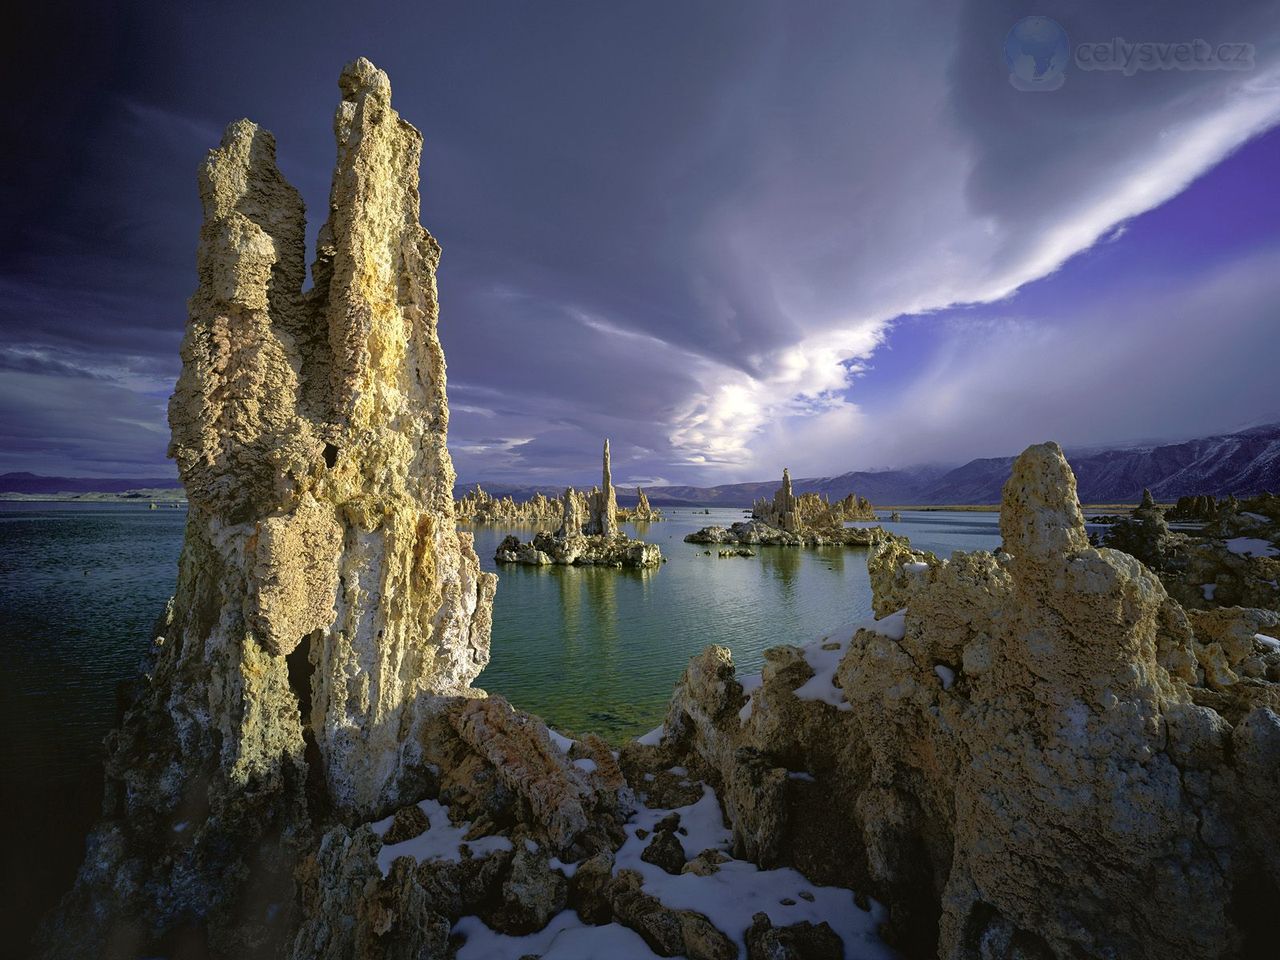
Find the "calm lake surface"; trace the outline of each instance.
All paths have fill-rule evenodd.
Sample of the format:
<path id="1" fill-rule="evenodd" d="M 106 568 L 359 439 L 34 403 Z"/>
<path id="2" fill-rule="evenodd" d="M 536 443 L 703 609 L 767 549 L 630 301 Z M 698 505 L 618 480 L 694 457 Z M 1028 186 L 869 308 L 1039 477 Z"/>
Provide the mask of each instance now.
<path id="1" fill-rule="evenodd" d="M 717 548 L 683 543 L 686 533 L 714 523 L 726 526 L 744 517 L 740 509 L 712 509 L 709 514 L 667 509 L 668 520 L 646 525 L 623 524 L 627 533 L 660 545 L 667 563 L 649 572 L 587 567 L 502 566 L 494 615 L 492 658 L 477 685 L 543 717 L 554 726 L 578 733 L 593 731 L 614 741 L 643 733 L 660 723 L 673 688 L 690 658 L 714 642 L 731 649 L 740 671 L 757 672 L 767 648 L 785 643 L 802 644 L 844 629 L 872 615 L 865 549 L 759 547 L 755 558 L 718 558 Z M 948 556 L 955 549 L 993 548 L 999 541 L 996 513 L 904 513 L 902 523 L 881 525 L 912 537 L 912 543 Z M 493 570 L 492 556 L 508 528 L 471 527 L 484 568 Z M 514 531 L 526 540 L 537 527 Z"/>
<path id="2" fill-rule="evenodd" d="M 496 566 L 492 558 L 498 542 L 512 530 L 527 539 L 538 527 L 471 526 L 483 567 L 501 574 L 494 614 L 492 659 L 477 685 L 574 732 L 594 730 L 615 740 L 650 729 L 661 719 L 663 708 L 688 659 L 713 642 L 730 648 L 741 670 L 757 670 L 765 648 L 782 643 L 806 643 L 870 616 L 870 591 L 862 548 L 757 548 L 757 558 L 720 558 L 682 540 L 685 534 L 708 524 L 728 524 L 744 516 L 738 509 L 713 509 L 707 514 L 678 509 L 665 521 L 624 530 L 660 545 L 668 562 L 650 572 L 594 568 Z M 115 683 L 137 675 L 156 621 L 173 589 L 187 511 L 130 504 L 24 503 L 0 503 L 0 734 L 0 770 L 41 775 L 76 771 L 99 754 L 101 738 L 115 722 Z M 990 549 L 1000 541 L 995 513 L 906 512 L 901 522 L 883 525 L 944 556 L 956 549 Z"/>
<path id="3" fill-rule="evenodd" d="M 37 916 L 66 887 L 82 854 L 83 834 L 95 818 L 103 737 L 116 721 L 116 683 L 138 675 L 155 623 L 174 587 L 187 510 L 131 504 L 0 502 L 0 821 L 5 825 L 0 870 L 6 890 L 15 891 L 14 912 Z M 691 656 L 713 642 L 730 648 L 741 671 L 757 671 L 765 648 L 785 643 L 804 644 L 870 616 L 870 591 L 863 548 L 757 548 L 758 557 L 722 559 L 682 540 L 685 534 L 712 523 L 726 525 L 743 517 L 738 509 L 712 509 L 709 514 L 677 508 L 666 521 L 626 530 L 660 545 L 668 562 L 652 571 L 551 567 L 502 566 L 495 605 L 491 663 L 476 683 L 566 731 L 595 731 L 613 741 L 644 732 L 660 722 L 671 691 Z M 883 525 L 944 556 L 953 550 L 991 549 L 999 542 L 997 513 L 903 512 L 901 523 Z M 537 528 L 471 527 L 483 568 L 493 571 L 495 546 L 510 531 L 527 539 Z"/>

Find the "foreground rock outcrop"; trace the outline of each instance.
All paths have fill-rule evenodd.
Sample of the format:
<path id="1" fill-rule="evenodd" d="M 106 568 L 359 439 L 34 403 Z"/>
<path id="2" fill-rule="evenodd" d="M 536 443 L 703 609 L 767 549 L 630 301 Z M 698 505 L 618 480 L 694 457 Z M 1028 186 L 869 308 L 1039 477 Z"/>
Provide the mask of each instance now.
<path id="1" fill-rule="evenodd" d="M 435 274 L 441 248 L 419 223 L 418 182 L 422 136 L 392 110 L 387 76 L 364 59 L 343 69 L 335 124 L 338 152 L 327 223 L 321 228 L 311 290 L 303 293 L 305 228 L 301 197 L 277 169 L 273 136 L 247 120 L 233 123 L 199 170 L 204 217 L 180 379 L 170 403 L 171 449 L 191 505 L 175 595 L 156 629 L 155 663 L 108 747 L 106 801 L 75 888 L 49 929 L 51 953 L 70 956 L 139 955 L 192 939 L 219 953 L 275 952 L 294 923 L 292 866 L 310 843 L 315 822 L 381 816 L 423 785 L 422 741 L 439 722 L 442 698 L 464 694 L 488 661 L 494 575 L 481 572 L 470 535 L 456 532 L 443 355 L 438 337 Z"/>
<path id="2" fill-rule="evenodd" d="M 522 542 L 516 535 L 509 535 L 499 544 L 495 556 L 497 563 L 540 566 L 554 564 L 646 568 L 662 564 L 661 549 L 656 545 L 629 537 L 620 531 L 616 492 L 612 484 L 609 443 L 606 439 L 603 450 L 602 485 L 584 494 L 567 487 L 561 502 L 562 523 L 555 532 L 540 532 L 529 542 Z"/>
<path id="3" fill-rule="evenodd" d="M 1126 553 L 1089 546 L 1070 468 L 1055 444 L 1032 447 L 1016 461 L 1001 504 L 1002 551 L 937 558 L 895 538 L 873 548 L 870 564 L 880 621 L 809 647 L 769 650 L 762 678 L 738 679 L 727 650 L 713 647 L 692 662 L 672 702 L 659 747 L 628 747 L 623 767 L 655 749 L 665 762 L 703 771 L 722 793 L 737 853 L 764 864 L 793 865 L 817 882 L 842 883 L 885 901 L 898 944 L 910 954 L 953 958 L 1212 958 L 1265 955 L 1273 941 L 1265 905 L 1280 896 L 1280 827 L 1273 813 L 1280 801 L 1280 645 L 1270 613 L 1236 608 L 1189 615 L 1165 590 L 1157 576 Z"/>

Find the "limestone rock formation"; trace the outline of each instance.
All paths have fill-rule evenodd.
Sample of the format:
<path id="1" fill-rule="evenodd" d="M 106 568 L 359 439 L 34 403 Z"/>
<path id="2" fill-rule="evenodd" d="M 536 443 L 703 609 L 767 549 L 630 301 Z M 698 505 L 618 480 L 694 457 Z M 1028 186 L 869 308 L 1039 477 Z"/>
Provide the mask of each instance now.
<path id="1" fill-rule="evenodd" d="M 587 535 L 611 538 L 618 536 L 618 526 L 616 492 L 611 481 L 611 468 L 609 442 L 606 438 L 603 449 L 602 487 L 593 490 L 589 498 L 589 512 L 584 531 Z"/>
<path id="2" fill-rule="evenodd" d="M 936 558 L 894 538 L 872 548 L 870 567 L 879 621 L 805 648 L 770 649 L 759 681 L 740 681 L 727 651 L 714 646 L 692 661 L 672 701 L 658 746 L 629 745 L 623 767 L 645 763 L 703 770 L 722 795 L 737 855 L 797 867 L 816 882 L 850 885 L 886 902 L 896 942 L 909 953 L 958 960 L 1079 957 L 1196 958 L 1263 955 L 1274 944 L 1264 904 L 1280 895 L 1280 829 L 1274 816 L 1250 813 L 1280 804 L 1280 616 L 1261 610 L 1184 611 L 1150 570 L 1125 553 L 1088 545 L 1072 472 L 1056 444 L 1031 447 L 1015 462 L 1001 508 L 1002 551 Z"/>
<path id="3" fill-rule="evenodd" d="M 1183 498 L 1168 516 L 1180 518 L 1179 529 L 1171 531 L 1164 513 L 1146 496 L 1131 518 L 1117 518 L 1100 539 L 1103 544 L 1132 554 L 1158 574 L 1169 593 L 1185 607 L 1203 609 L 1242 606 L 1280 610 L 1280 497 L 1265 493 L 1242 502 L 1232 497 L 1217 502 L 1211 497 Z"/>
<path id="4" fill-rule="evenodd" d="M 1160 573 L 1168 589 L 1184 606 L 1208 609 L 1237 606 L 1280 610 L 1280 496 L 1265 493 L 1238 502 L 1234 497 L 1219 503 L 1215 516 L 1199 533 L 1185 536 L 1171 563 L 1166 564 Z"/>
<path id="5" fill-rule="evenodd" d="M 869 500 L 851 493 L 833 505 L 824 495 L 812 492 L 795 496 L 788 468 L 784 468 L 781 485 L 771 500 L 759 499 L 752 506 L 752 518 L 783 531 L 803 536 L 812 531 L 820 535 L 841 527 L 845 521 L 877 519 Z"/>
<path id="6" fill-rule="evenodd" d="M 1207 495 L 1180 496 L 1173 508 L 1168 513 L 1166 519 L 1179 522 L 1196 521 L 1207 522 L 1218 518 L 1220 507 L 1219 501 L 1215 497 Z M 1227 506 L 1224 500 L 1222 508 Z"/>
<path id="7" fill-rule="evenodd" d="M 562 522 L 557 531 L 557 537 L 564 538 L 581 535 L 586 522 L 588 507 L 586 496 L 580 492 L 568 486 L 561 498 L 561 510 Z"/>
<path id="8" fill-rule="evenodd" d="M 643 489 L 637 486 L 636 490 L 637 498 L 637 505 L 633 508 L 619 508 L 617 514 L 618 520 L 643 523 L 655 522 L 663 520 L 663 515 L 660 509 L 652 507 Z"/>
<path id="9" fill-rule="evenodd" d="M 760 499 L 753 504 L 751 521 L 734 523 L 730 528 L 710 526 L 685 536 L 685 542 L 704 544 L 807 546 L 841 545 L 850 546 L 866 546 L 886 537 L 880 528 L 851 528 L 843 526 L 847 520 L 875 520 L 875 514 L 870 502 L 853 494 L 834 504 L 815 492 L 795 496 L 788 468 L 784 468 L 782 483 L 771 500 Z"/>
<path id="10" fill-rule="evenodd" d="M 561 501 L 547 498 L 540 490 L 526 501 L 517 502 L 510 495 L 499 498 L 493 497 L 478 484 L 456 502 L 456 515 L 459 521 L 482 524 L 560 523 L 563 517 Z"/>
<path id="11" fill-rule="evenodd" d="M 781 485 L 771 500 L 760 499 L 753 504 L 752 518 L 789 533 L 795 533 L 800 525 L 800 521 L 797 510 L 797 499 L 794 494 L 789 469 L 784 467 Z"/>
<path id="12" fill-rule="evenodd" d="M 303 292 L 305 228 L 301 198 L 276 166 L 274 138 L 248 120 L 233 123 L 199 170 L 204 218 L 179 380 L 170 403 L 171 446 L 190 506 L 176 594 L 156 630 L 156 657 L 142 693 L 108 743 L 106 804 L 75 888 L 51 928 L 53 953 L 129 956 L 164 946 L 175 930 L 191 929 L 218 954 L 270 949 L 293 919 L 291 867 L 319 818 L 368 818 L 400 804 L 423 780 L 419 745 L 443 695 L 463 694 L 488 661 L 494 575 L 482 573 L 469 535 L 456 532 L 443 355 L 437 333 L 437 242 L 419 223 L 418 171 L 423 137 L 392 109 L 387 75 L 362 58 L 344 68 L 334 126 L 339 156 L 309 292 Z"/>
<path id="13" fill-rule="evenodd" d="M 657 545 L 628 537 L 618 529 L 619 513 L 611 477 L 609 442 L 605 440 L 603 455 L 603 485 L 584 495 L 567 487 L 561 502 L 562 523 L 556 533 L 540 532 L 529 542 L 522 543 L 516 535 L 508 535 L 495 552 L 495 562 L 538 566 L 551 564 L 646 568 L 662 564 L 661 550 Z"/>

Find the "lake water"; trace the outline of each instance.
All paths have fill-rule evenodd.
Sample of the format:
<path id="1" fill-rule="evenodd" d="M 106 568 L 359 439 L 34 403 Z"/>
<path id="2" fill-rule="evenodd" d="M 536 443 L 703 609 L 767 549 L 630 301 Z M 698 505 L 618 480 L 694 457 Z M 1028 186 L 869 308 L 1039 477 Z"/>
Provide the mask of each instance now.
<path id="1" fill-rule="evenodd" d="M 678 510 L 661 523 L 623 526 L 627 533 L 659 544 L 667 562 L 657 569 L 641 571 L 586 567 L 502 566 L 494 615 L 492 659 L 476 684 L 571 732 L 594 731 L 613 741 L 645 732 L 660 722 L 672 690 L 690 658 L 714 642 L 730 649 L 740 670 L 758 671 L 766 648 L 786 643 L 806 643 L 872 616 L 865 549 L 759 547 L 755 558 L 718 558 L 717 548 L 683 543 L 685 534 L 712 523 L 727 525 L 744 517 L 740 509 L 712 509 L 709 514 Z M 911 536 L 913 543 L 948 556 L 953 549 L 993 548 L 999 541 L 996 513 L 950 513 L 904 513 L 902 522 L 882 526 Z M 484 567 L 493 570 L 492 555 L 509 529 L 481 526 L 472 528 Z M 526 540 L 536 528 L 515 531 Z"/>
<path id="2" fill-rule="evenodd" d="M 4 503 L 0 503 L 0 827 L 0 875 L 12 896 L 0 940 L 14 944 L 57 892 L 69 886 L 100 789 L 101 740 L 116 720 L 116 684 L 137 675 L 156 620 L 173 590 L 187 511 L 134 504 Z M 811 641 L 871 615 L 864 548 L 757 548 L 758 557 L 722 559 L 682 540 L 686 533 L 712 523 L 725 525 L 742 518 L 741 510 L 714 509 L 708 514 L 668 510 L 669 520 L 626 531 L 659 544 L 668 562 L 654 570 L 503 566 L 495 604 L 491 663 L 476 684 L 568 731 L 596 731 L 614 741 L 648 730 L 660 722 L 672 689 L 690 658 L 713 642 L 729 647 L 741 670 L 757 670 L 766 647 Z M 999 543 L 996 513 L 903 512 L 901 523 L 883 525 L 944 556 L 956 549 L 990 549 Z M 526 539 L 536 528 L 471 528 L 484 569 L 494 570 L 493 554 L 500 539 L 513 530 Z"/>

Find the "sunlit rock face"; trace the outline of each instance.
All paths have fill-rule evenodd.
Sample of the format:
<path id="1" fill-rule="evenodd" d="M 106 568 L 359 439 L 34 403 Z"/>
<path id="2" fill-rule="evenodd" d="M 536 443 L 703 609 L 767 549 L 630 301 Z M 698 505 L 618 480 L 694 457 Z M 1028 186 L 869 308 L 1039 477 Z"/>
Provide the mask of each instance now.
<path id="1" fill-rule="evenodd" d="M 894 538 L 872 547 L 869 565 L 879 621 L 806 647 L 769 650 L 761 679 L 739 680 L 727 651 L 713 647 L 692 662 L 673 699 L 660 746 L 665 761 L 716 771 L 738 851 L 766 862 L 793 863 L 817 881 L 841 882 L 886 902 L 898 940 L 909 952 L 946 958 L 1213 958 L 1257 952 L 1272 936 L 1258 903 L 1280 892 L 1280 829 L 1258 804 L 1280 804 L 1280 685 L 1267 679 L 1280 661 L 1274 613 L 1239 609 L 1188 616 L 1151 571 L 1129 555 L 1088 545 L 1073 476 L 1057 444 L 1030 447 L 1015 463 L 1001 503 L 1002 550 L 936 558 Z"/>
<path id="2" fill-rule="evenodd" d="M 283 874 L 316 812 L 361 819 L 397 805 L 421 776 L 416 751 L 441 695 L 464 693 L 488 661 L 494 575 L 481 572 L 470 536 L 455 532 L 444 359 L 437 333 L 436 269 L 441 248 L 419 223 L 418 171 L 423 137 L 392 109 L 387 75 L 362 58 L 343 69 L 335 123 L 338 160 L 309 292 L 303 293 L 305 225 L 301 198 L 276 167 L 274 138 L 249 121 L 234 122 L 201 167 L 199 180 L 204 216 L 180 378 L 170 403 L 171 447 L 191 506 L 175 595 L 157 631 L 158 657 L 141 695 L 110 742 L 106 808 L 65 917 L 85 945 L 116 937 L 146 945 L 151 931 L 172 927 L 189 914 L 245 944 L 267 936 L 263 929 L 291 909 L 290 877 L 269 877 L 274 859 Z M 264 891 L 236 891 L 235 879 L 252 871 Z"/>
<path id="3" fill-rule="evenodd" d="M 652 506 L 646 494 L 641 487 L 637 486 L 636 490 L 637 502 L 634 508 L 617 510 L 619 519 L 643 523 L 659 521 L 664 518 L 661 510 Z"/>
<path id="4" fill-rule="evenodd" d="M 440 247 L 419 223 L 418 176 L 422 136 L 391 109 L 388 77 L 364 59 L 344 69 L 335 127 L 339 152 L 327 222 L 320 231 L 314 290 L 302 295 L 302 204 L 275 167 L 271 137 L 247 121 L 234 124 L 201 173 L 206 218 L 199 255 L 200 279 L 183 348 L 184 368 L 171 404 L 172 449 L 192 506 L 188 551 L 214 549 L 224 575 L 205 584 L 180 583 L 177 611 L 216 607 L 221 611 L 213 628 L 183 626 L 181 644 L 196 662 L 208 663 L 212 647 L 256 645 L 273 657 L 268 683 L 288 689 L 284 658 L 304 642 L 312 679 L 304 727 L 315 737 L 331 799 L 341 808 L 363 813 L 389 797 L 402 760 L 392 748 L 413 724 L 418 694 L 454 692 L 467 686 L 487 662 L 493 577 L 481 574 L 470 541 L 455 532 L 444 359 L 438 338 L 435 273 Z M 255 729 L 238 723 L 237 683 L 221 688 L 228 700 L 211 711 L 236 764 L 259 764 Z"/>

